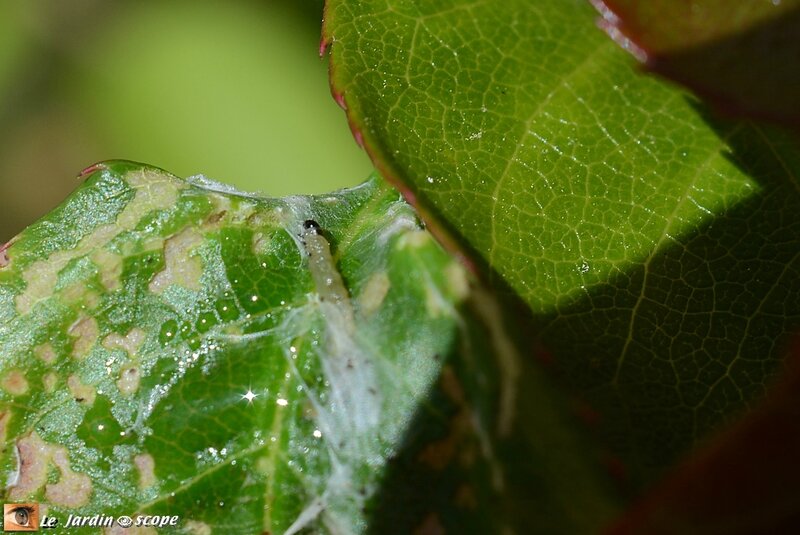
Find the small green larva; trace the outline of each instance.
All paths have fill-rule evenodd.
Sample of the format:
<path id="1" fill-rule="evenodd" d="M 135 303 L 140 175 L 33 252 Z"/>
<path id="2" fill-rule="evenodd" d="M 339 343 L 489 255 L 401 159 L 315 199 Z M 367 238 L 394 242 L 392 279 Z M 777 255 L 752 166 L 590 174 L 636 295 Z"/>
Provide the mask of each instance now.
<path id="1" fill-rule="evenodd" d="M 303 223 L 303 229 L 302 239 L 308 258 L 309 268 L 321 301 L 332 305 L 341 312 L 348 329 L 352 329 L 354 318 L 350 297 L 332 256 L 329 243 L 322 234 L 319 224 L 310 218 Z"/>

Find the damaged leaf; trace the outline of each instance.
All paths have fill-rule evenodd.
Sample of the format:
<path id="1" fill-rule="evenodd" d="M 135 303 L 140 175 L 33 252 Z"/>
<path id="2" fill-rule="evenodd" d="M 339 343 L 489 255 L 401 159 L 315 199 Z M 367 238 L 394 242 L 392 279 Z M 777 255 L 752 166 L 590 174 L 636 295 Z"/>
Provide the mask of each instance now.
<path id="1" fill-rule="evenodd" d="M 552 521 L 564 534 L 611 517 L 615 509 L 595 459 L 576 434 L 566 402 L 555 403 L 551 389 L 520 360 L 503 320 L 488 297 L 476 298 L 467 272 L 440 249 L 396 192 L 375 178 L 357 188 L 323 196 L 270 199 L 244 194 L 198 176 L 185 182 L 157 169 L 125 162 L 110 162 L 89 168 L 85 183 L 59 208 L 14 239 L 0 273 L 0 463 L 8 501 L 36 501 L 63 526 L 69 515 L 180 515 L 176 533 L 400 533 L 441 528 L 461 533 L 482 533 Z M 583 504 L 579 514 L 567 513 L 575 502 Z M 519 392 L 518 380 L 532 391 Z M 539 506 L 528 506 L 533 492 Z"/>

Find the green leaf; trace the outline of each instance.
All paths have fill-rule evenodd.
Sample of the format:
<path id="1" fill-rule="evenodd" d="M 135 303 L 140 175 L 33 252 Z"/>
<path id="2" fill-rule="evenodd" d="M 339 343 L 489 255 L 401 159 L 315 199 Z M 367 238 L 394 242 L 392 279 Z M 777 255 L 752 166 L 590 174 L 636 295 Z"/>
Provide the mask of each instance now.
<path id="1" fill-rule="evenodd" d="M 616 508 L 593 452 L 575 429 L 567 405 L 517 354 L 495 301 L 471 286 L 465 271 L 438 247 L 397 193 L 376 178 L 355 189 L 324 196 L 271 199 L 242 194 L 198 176 L 186 183 L 160 170 L 125 162 L 110 162 L 87 169 L 88 179 L 62 206 L 18 236 L 0 255 L 0 468 L 10 476 L 5 501 L 39 501 L 64 525 L 69 515 L 180 515 L 179 527 L 167 527 L 167 533 L 299 533 L 303 528 L 332 533 L 409 533 L 416 529 L 443 529 L 461 533 L 494 533 L 506 527 L 552 526 L 552 532 L 584 532 L 612 517 Z"/>
<path id="2" fill-rule="evenodd" d="M 800 442 L 798 415 L 800 404 L 800 363 L 796 338 L 786 356 L 787 366 L 762 403 L 730 427 L 715 435 L 681 463 L 608 531 L 610 535 L 658 534 L 757 533 L 793 533 L 800 522 L 800 493 L 794 483 L 800 476 L 800 470 L 796 458 Z"/>
<path id="3" fill-rule="evenodd" d="M 554 0 L 492 3 L 454 0 L 418 4 L 401 0 L 329 0 L 324 35 L 331 48 L 331 77 L 335 95 L 347 105 L 349 121 L 379 169 L 427 213 L 437 233 L 448 231 L 493 274 L 497 274 L 528 303 L 540 326 L 540 336 L 575 388 L 600 412 L 603 435 L 621 458 L 634 485 L 649 481 L 705 435 L 759 396 L 779 357 L 779 340 L 800 321 L 800 267 L 796 253 L 800 228 L 800 158 L 795 139 L 754 125 L 716 122 L 687 94 L 637 73 L 630 58 L 594 26 L 596 14 L 587 2 Z"/>

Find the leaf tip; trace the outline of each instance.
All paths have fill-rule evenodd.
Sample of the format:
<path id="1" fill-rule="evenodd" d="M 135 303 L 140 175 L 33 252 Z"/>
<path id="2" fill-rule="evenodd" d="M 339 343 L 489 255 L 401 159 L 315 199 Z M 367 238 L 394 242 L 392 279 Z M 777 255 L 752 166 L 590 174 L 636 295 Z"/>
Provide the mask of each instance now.
<path id="1" fill-rule="evenodd" d="M 327 51 L 330 41 L 324 33 L 321 37 L 319 45 L 319 57 L 322 58 L 324 57 Z"/>
<path id="2" fill-rule="evenodd" d="M 78 179 L 82 180 L 93 174 L 98 171 L 106 169 L 104 162 L 98 162 L 87 167 L 80 171 L 78 175 Z"/>
<path id="3" fill-rule="evenodd" d="M 331 93 L 334 99 L 337 104 L 342 110 L 347 111 L 348 107 L 345 98 L 344 93 L 337 91 L 331 84 Z"/>

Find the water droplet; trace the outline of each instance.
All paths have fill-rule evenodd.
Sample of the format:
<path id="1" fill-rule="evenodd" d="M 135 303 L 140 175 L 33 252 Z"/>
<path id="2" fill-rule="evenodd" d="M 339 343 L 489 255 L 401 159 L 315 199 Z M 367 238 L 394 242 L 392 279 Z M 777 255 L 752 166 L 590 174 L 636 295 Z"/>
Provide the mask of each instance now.
<path id="1" fill-rule="evenodd" d="M 203 312 L 198 318 L 198 320 L 195 325 L 195 329 L 200 333 L 204 333 L 210 330 L 217 322 L 216 317 L 213 313 L 209 312 Z"/>
<path id="2" fill-rule="evenodd" d="M 215 307 L 218 314 L 220 318 L 224 321 L 231 321 L 238 319 L 239 313 L 235 303 L 232 299 L 224 299 L 219 301 L 218 301 Z"/>
<path id="3" fill-rule="evenodd" d="M 165 345 L 174 339 L 176 333 L 178 329 L 178 323 L 174 320 L 169 320 L 161 326 L 159 337 L 159 342 L 163 345 Z"/>

